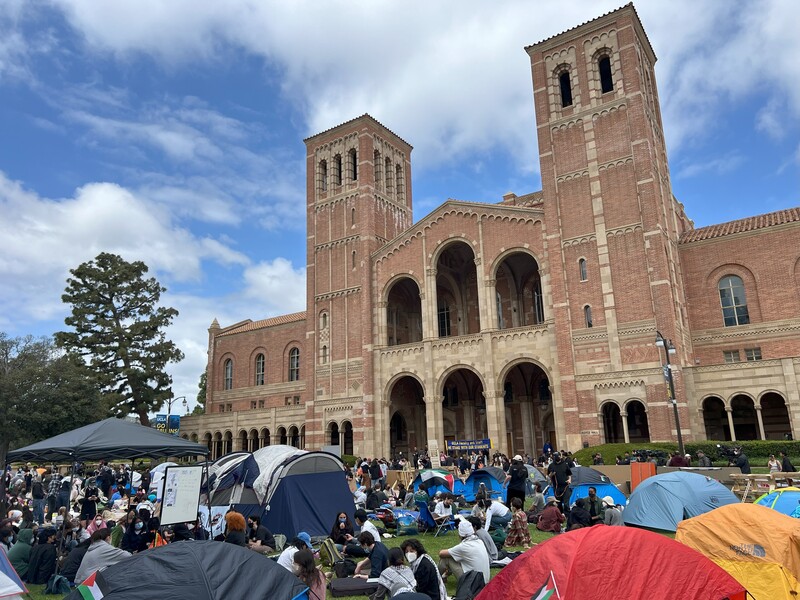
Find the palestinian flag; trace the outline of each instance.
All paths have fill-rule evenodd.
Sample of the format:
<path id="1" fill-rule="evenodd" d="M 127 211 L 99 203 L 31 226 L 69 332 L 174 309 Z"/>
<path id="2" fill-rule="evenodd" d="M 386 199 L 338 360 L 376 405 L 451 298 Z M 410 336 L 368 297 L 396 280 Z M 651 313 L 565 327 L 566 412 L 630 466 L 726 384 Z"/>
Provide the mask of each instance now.
<path id="1" fill-rule="evenodd" d="M 540 589 L 532 596 L 531 600 L 550 600 L 556 598 L 560 598 L 552 571 Z"/>
<path id="2" fill-rule="evenodd" d="M 101 573 L 99 571 L 94 573 L 83 582 L 77 588 L 84 600 L 98 600 L 104 597 L 104 594 L 109 591 L 108 587 L 105 582 Z"/>

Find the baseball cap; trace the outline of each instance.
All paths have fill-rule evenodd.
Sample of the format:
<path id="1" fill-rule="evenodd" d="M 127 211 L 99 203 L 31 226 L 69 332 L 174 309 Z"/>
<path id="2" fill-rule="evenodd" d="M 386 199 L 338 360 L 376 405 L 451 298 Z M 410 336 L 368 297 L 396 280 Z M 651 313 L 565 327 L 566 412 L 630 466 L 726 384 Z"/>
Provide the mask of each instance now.
<path id="1" fill-rule="evenodd" d="M 512 460 L 517 461 L 521 461 L 523 460 L 521 455 L 518 454 L 514 456 Z"/>
<path id="2" fill-rule="evenodd" d="M 310 535 L 306 532 L 299 532 L 296 537 L 304 542 L 310 550 L 312 547 Z"/>

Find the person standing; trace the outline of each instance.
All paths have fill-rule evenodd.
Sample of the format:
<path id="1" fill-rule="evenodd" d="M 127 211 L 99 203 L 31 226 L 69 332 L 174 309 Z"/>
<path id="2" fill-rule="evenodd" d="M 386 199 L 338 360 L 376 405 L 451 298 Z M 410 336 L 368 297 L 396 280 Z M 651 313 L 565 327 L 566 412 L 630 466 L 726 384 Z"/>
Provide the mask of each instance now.
<path id="1" fill-rule="evenodd" d="M 702 450 L 697 451 L 698 461 L 698 467 L 711 467 L 712 463 L 711 459 L 707 456 L 705 454 Z"/>
<path id="2" fill-rule="evenodd" d="M 786 451 L 782 450 L 779 454 L 781 459 L 781 472 L 796 472 L 796 469 L 789 458 Z"/>
<path id="3" fill-rule="evenodd" d="M 528 478 L 528 471 L 524 465 L 523 460 L 521 455 L 515 455 L 512 460 L 505 482 L 508 486 L 507 493 L 507 502 L 509 506 L 513 498 L 519 498 L 524 504 L 525 496 L 525 485 Z"/>
<path id="4" fill-rule="evenodd" d="M 777 460 L 774 454 L 771 454 L 768 461 L 767 465 L 770 473 L 775 473 L 781 471 L 781 461 Z"/>
<path id="5" fill-rule="evenodd" d="M 734 452 L 735 456 L 731 464 L 740 468 L 742 474 L 751 474 L 751 469 L 748 458 L 741 448 L 736 448 Z"/>
<path id="6" fill-rule="evenodd" d="M 555 453 L 553 462 L 548 466 L 547 473 L 551 480 L 554 495 L 558 503 L 560 511 L 564 513 L 568 507 L 569 496 L 568 492 L 571 481 L 572 472 L 570 468 L 563 459 L 560 453 Z"/>
<path id="7" fill-rule="evenodd" d="M 44 525 L 44 514 L 46 506 L 46 499 L 45 490 L 40 475 L 36 474 L 32 479 L 31 488 L 31 494 L 33 505 L 33 518 L 36 523 L 40 525 Z"/>

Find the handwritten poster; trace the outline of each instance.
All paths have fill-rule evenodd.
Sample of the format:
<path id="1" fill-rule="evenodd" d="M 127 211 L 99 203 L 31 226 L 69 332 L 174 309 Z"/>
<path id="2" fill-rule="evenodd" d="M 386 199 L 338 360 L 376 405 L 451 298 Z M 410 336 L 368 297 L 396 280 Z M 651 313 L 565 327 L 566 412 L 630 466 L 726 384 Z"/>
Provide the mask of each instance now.
<path id="1" fill-rule="evenodd" d="M 203 465 L 195 466 L 171 466 L 166 468 L 164 477 L 161 513 L 161 525 L 167 525 L 188 522 L 193 522 L 197 518 L 203 471 Z"/>

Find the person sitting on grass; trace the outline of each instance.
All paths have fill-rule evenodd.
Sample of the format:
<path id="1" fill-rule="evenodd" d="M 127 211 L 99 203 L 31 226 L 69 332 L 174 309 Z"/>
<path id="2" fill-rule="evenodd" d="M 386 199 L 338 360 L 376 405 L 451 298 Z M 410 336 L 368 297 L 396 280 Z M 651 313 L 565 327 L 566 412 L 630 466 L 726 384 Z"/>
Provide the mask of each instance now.
<path id="1" fill-rule="evenodd" d="M 423 545 L 415 537 L 402 542 L 400 547 L 413 572 L 416 582 L 416 591 L 427 596 L 432 600 L 447 600 L 446 588 L 434 560 L 426 551 Z"/>
<path id="2" fill-rule="evenodd" d="M 561 533 L 561 524 L 567 520 L 559 509 L 557 503 L 557 499 L 553 496 L 548 496 L 545 508 L 541 513 L 537 525 L 537 529 L 544 532 Z"/>
<path id="3" fill-rule="evenodd" d="M 577 499 L 573 508 L 571 509 L 567 525 L 567 530 L 570 531 L 576 529 L 587 527 L 591 527 L 593 523 L 590 512 L 586 508 L 584 498 Z"/>
<path id="4" fill-rule="evenodd" d="M 338 513 L 336 520 L 333 525 L 329 535 L 339 551 L 342 551 L 348 540 L 348 536 L 352 537 L 354 534 L 354 528 L 347 514 L 343 511 Z"/>
<path id="5" fill-rule="evenodd" d="M 255 514 L 248 517 L 248 547 L 253 550 L 262 554 L 268 554 L 274 552 L 277 544 L 272 533 L 266 526 L 261 523 L 261 518 Z"/>
<path id="6" fill-rule="evenodd" d="M 367 558 L 358 563 L 355 570 L 354 577 L 368 579 L 378 579 L 381 573 L 388 565 L 388 550 L 385 545 L 375 539 L 371 533 L 367 532 L 362 532 L 359 536 L 358 541 L 362 548 L 367 554 Z"/>
<path id="7" fill-rule="evenodd" d="M 309 600 L 325 600 L 326 596 L 326 592 L 327 580 L 323 572 L 316 567 L 313 554 L 310 549 L 304 548 L 296 552 L 293 557 L 293 572 L 300 580 L 308 586 L 309 590 Z"/>
<path id="8" fill-rule="evenodd" d="M 512 512 L 513 516 L 510 525 L 508 535 L 505 542 L 505 547 L 515 547 L 522 546 L 526 549 L 529 549 L 531 545 L 531 540 L 526 513 L 522 509 L 522 502 L 517 496 L 511 499 Z"/>
<path id="9" fill-rule="evenodd" d="M 38 542 L 33 548 L 31 552 L 28 565 L 27 580 L 28 583 L 39 585 L 46 584 L 51 576 L 55 573 L 57 552 L 54 543 L 56 539 L 56 530 L 52 528 L 47 528 L 39 531 Z"/>
<path id="10" fill-rule="evenodd" d="M 91 543 L 85 555 L 75 576 L 75 581 L 81 583 L 93 573 L 104 568 L 117 563 L 122 560 L 131 556 L 129 552 L 113 547 L 109 542 L 111 533 L 109 529 L 103 528 L 93 532 L 91 539 Z"/>
<path id="11" fill-rule="evenodd" d="M 497 546 L 494 540 L 484 527 L 480 520 L 476 517 L 470 515 L 466 517 L 460 517 L 461 519 L 465 519 L 472 525 L 476 535 L 485 545 L 491 563 L 497 559 L 499 554 Z"/>
<path id="12" fill-rule="evenodd" d="M 512 516 L 508 507 L 498 500 L 485 499 L 481 501 L 482 508 L 486 511 L 486 529 L 491 532 L 494 528 L 504 528 L 510 523 Z"/>
<path id="13" fill-rule="evenodd" d="M 372 522 L 368 519 L 366 511 L 362 509 L 355 510 L 354 518 L 356 523 L 359 527 L 361 533 L 365 532 L 369 532 L 375 540 L 380 540 L 380 533 Z M 346 534 L 347 545 L 343 548 L 343 554 L 352 557 L 363 557 L 368 555 L 363 549 L 354 535 Z"/>
<path id="14" fill-rule="evenodd" d="M 307 532 L 299 532 L 297 535 L 287 546 L 281 553 L 277 559 L 277 563 L 289 571 L 293 573 L 293 556 L 300 550 L 307 549 L 312 550 L 311 538 Z"/>
<path id="15" fill-rule="evenodd" d="M 444 549 L 439 552 L 440 561 L 438 567 L 444 582 L 451 573 L 458 579 L 465 573 L 469 571 L 478 571 L 484 576 L 484 582 L 488 582 L 490 577 L 490 567 L 489 556 L 483 542 L 477 536 L 471 523 L 463 519 L 459 521 L 458 532 L 461 542 L 457 545 L 449 549 Z"/>
<path id="16" fill-rule="evenodd" d="M 236 511 L 230 511 L 225 515 L 226 527 L 224 542 L 246 547 L 247 546 L 246 527 L 244 516 Z"/>
<path id="17" fill-rule="evenodd" d="M 401 549 L 396 547 L 390 549 L 388 554 L 389 566 L 381 572 L 378 582 L 378 588 L 374 593 L 370 595 L 370 600 L 381 600 L 386 597 L 393 597 L 399 594 L 415 592 L 416 582 L 412 569 L 404 563 L 404 555 Z"/>

